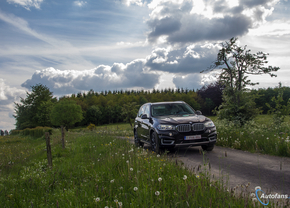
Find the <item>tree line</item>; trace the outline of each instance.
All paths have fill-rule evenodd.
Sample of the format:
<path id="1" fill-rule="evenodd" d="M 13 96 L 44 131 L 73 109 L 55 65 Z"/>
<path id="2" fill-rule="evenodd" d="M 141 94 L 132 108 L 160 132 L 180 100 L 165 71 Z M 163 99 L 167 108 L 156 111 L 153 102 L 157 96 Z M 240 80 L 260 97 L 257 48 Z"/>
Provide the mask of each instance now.
<path id="1" fill-rule="evenodd" d="M 75 127 L 80 126 L 86 126 L 91 123 L 97 125 L 122 122 L 128 122 L 136 116 L 137 111 L 142 104 L 149 102 L 176 101 L 181 100 L 187 102 L 193 109 L 202 111 L 204 115 L 213 115 L 213 110 L 219 107 L 223 101 L 222 97 L 225 86 L 217 82 L 203 87 L 196 91 L 182 88 L 158 90 L 154 89 L 151 91 L 138 90 L 112 91 L 94 92 L 92 89 L 88 92 L 79 93 L 61 97 L 58 100 L 47 87 L 41 84 L 32 86 L 32 92 L 27 92 L 26 98 L 21 98 L 20 103 L 15 103 L 16 130 L 21 130 L 28 128 L 33 128 L 39 126 L 43 126 L 54 127 L 53 123 L 51 119 L 52 108 L 58 103 L 62 101 L 71 101 L 80 107 L 82 114 L 82 120 L 74 124 Z M 290 87 L 277 86 L 273 88 L 250 90 L 247 94 L 256 96 L 255 100 L 256 106 L 264 114 L 268 112 L 271 108 L 275 108 L 275 103 L 272 97 L 277 97 L 283 89 L 282 105 L 286 106 L 290 96 Z"/>

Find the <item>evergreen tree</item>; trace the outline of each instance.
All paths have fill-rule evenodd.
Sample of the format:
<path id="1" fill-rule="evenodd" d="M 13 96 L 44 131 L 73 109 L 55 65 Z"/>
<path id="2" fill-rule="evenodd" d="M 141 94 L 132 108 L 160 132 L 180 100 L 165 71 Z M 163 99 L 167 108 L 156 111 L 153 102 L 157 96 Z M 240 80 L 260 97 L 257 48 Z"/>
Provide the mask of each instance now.
<path id="1" fill-rule="evenodd" d="M 32 91 L 31 93 L 27 92 L 27 96 L 25 99 L 21 98 L 20 103 L 15 103 L 15 114 L 14 116 L 16 120 L 16 129 L 20 130 L 23 129 L 28 128 L 32 128 L 38 126 L 40 126 L 48 121 L 44 120 L 47 118 L 50 112 L 49 111 L 41 112 L 43 105 L 47 102 L 53 102 L 53 96 L 51 91 L 45 86 L 41 84 L 36 84 L 38 85 L 32 86 Z"/>

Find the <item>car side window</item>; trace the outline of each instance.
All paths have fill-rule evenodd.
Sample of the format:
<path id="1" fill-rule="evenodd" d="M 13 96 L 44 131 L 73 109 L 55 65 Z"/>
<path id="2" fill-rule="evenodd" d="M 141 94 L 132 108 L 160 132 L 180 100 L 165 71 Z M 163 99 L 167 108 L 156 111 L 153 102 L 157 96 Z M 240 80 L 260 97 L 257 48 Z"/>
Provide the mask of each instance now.
<path id="1" fill-rule="evenodd" d="M 145 106 L 143 104 L 142 108 L 141 106 L 138 113 L 138 117 L 142 117 L 141 116 L 144 112 L 144 110 Z"/>
<path id="2" fill-rule="evenodd" d="M 146 105 L 144 112 L 145 115 L 146 113 L 148 118 L 150 115 L 150 106 L 148 105 Z"/>

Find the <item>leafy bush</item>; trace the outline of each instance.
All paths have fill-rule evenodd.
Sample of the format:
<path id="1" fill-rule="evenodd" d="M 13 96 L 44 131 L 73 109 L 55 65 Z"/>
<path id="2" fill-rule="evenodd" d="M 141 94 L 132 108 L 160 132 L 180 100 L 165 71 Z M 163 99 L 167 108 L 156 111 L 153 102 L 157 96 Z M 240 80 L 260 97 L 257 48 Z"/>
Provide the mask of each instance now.
<path id="1" fill-rule="evenodd" d="M 15 135 L 30 136 L 34 138 L 38 138 L 44 136 L 45 132 L 49 132 L 50 136 L 52 133 L 52 128 L 50 127 L 37 127 L 35 128 L 27 128 L 23 130 L 11 130 L 10 133 L 11 135 Z"/>
<path id="2" fill-rule="evenodd" d="M 87 128 L 91 131 L 95 130 L 95 125 L 91 123 Z"/>

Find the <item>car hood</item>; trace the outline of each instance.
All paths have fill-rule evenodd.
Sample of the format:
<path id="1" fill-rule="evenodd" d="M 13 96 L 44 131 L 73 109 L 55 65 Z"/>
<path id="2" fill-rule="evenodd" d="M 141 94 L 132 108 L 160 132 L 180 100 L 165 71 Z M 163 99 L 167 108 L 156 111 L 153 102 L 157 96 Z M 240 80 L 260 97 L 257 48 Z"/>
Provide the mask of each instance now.
<path id="1" fill-rule="evenodd" d="M 207 121 L 211 120 L 206 117 L 202 115 L 195 115 L 193 116 L 164 116 L 156 117 L 157 120 L 158 118 L 159 123 L 164 124 L 183 124 L 192 122 L 193 123 L 198 123 Z"/>

